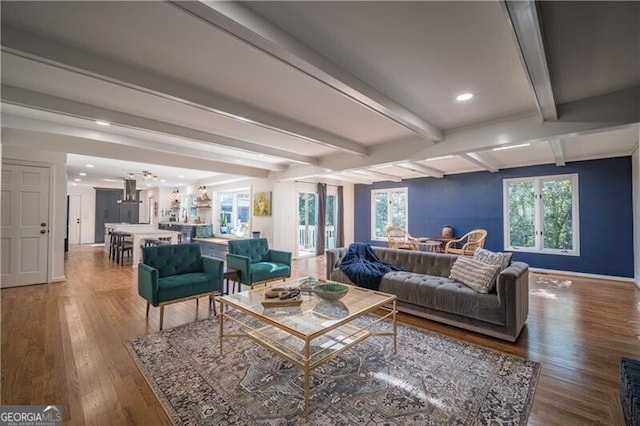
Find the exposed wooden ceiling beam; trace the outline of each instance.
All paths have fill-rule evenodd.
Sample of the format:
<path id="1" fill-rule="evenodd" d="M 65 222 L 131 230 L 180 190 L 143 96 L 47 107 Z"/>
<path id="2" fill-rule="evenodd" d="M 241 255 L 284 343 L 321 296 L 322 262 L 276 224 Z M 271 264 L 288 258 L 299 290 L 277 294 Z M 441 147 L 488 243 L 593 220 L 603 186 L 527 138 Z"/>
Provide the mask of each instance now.
<path id="1" fill-rule="evenodd" d="M 437 178 L 443 178 L 445 174 L 441 171 L 433 168 L 428 167 L 412 162 L 406 162 L 400 163 L 395 165 L 404 169 L 416 172 Z"/>
<path id="2" fill-rule="evenodd" d="M 337 178 L 350 183 L 370 185 L 376 180 L 369 177 L 351 172 L 342 172 L 332 174 Z"/>
<path id="3" fill-rule="evenodd" d="M 540 122 L 538 114 L 516 116 L 496 122 L 457 129 L 445 132 L 445 141 L 423 149 L 417 149 L 410 158 L 417 161 L 427 158 L 487 150 L 508 144 L 529 143 L 545 141 L 551 138 L 567 139 L 595 132 L 600 132 L 635 125 L 640 121 L 640 87 L 569 103 L 557 105 L 561 115 L 559 120 Z"/>
<path id="4" fill-rule="evenodd" d="M 335 173 L 336 171 L 327 167 L 323 167 L 315 165 L 294 165 L 282 172 L 274 172 L 274 179 L 277 181 L 288 181 L 304 179 L 313 177 L 324 176 Z"/>
<path id="5" fill-rule="evenodd" d="M 393 175 L 376 171 L 368 170 L 355 170 L 351 172 L 364 175 L 370 177 L 374 178 L 375 181 L 384 181 L 401 182 L 402 178 L 398 176 Z"/>
<path id="6" fill-rule="evenodd" d="M 495 173 L 499 171 L 499 169 L 493 165 L 480 154 L 478 153 L 467 153 L 460 155 L 465 159 L 479 166 L 485 170 Z"/>
<path id="7" fill-rule="evenodd" d="M 554 120 L 558 118 L 544 47 L 541 28 L 535 2 L 531 0 L 506 0 L 504 4 L 519 50 L 520 58 L 527 73 L 534 94 L 537 107 L 543 120 Z"/>
<path id="8" fill-rule="evenodd" d="M 204 1 L 200 2 L 185 2 L 177 1 L 171 3 L 178 8 L 225 31 L 230 34 L 305 73 L 349 98 L 410 130 L 430 142 L 442 141 L 442 131 L 405 107 L 397 103 L 304 44 L 300 42 L 265 19 L 237 2 Z"/>
<path id="9" fill-rule="evenodd" d="M 309 125 L 296 121 L 229 99 L 151 72 L 147 70 L 143 70 L 93 54 L 74 49 L 50 39 L 46 39 L 8 26 L 2 26 L 2 52 L 60 68 L 80 75 L 100 79 L 130 89 L 153 95 L 166 100 L 197 108 L 235 120 L 254 125 L 361 156 L 368 155 L 368 149 L 365 145 L 346 139 Z"/>
<path id="10" fill-rule="evenodd" d="M 566 164 L 562 142 L 560 139 L 549 139 L 548 143 L 553 154 L 556 166 L 565 166 Z"/>
<path id="11" fill-rule="evenodd" d="M 146 118 L 52 96 L 10 86 L 2 85 L 2 92 L 3 102 L 49 111 L 55 111 L 62 114 L 94 120 L 98 118 L 109 121 L 111 124 L 150 131 L 203 142 L 242 151 L 267 155 L 300 163 L 311 164 L 317 164 L 317 159 L 299 154 L 241 140 L 218 135 L 165 122 Z"/>
<path id="12" fill-rule="evenodd" d="M 296 179 L 295 173 L 299 172 L 310 173 L 309 168 L 314 167 L 318 170 L 329 169 L 336 171 L 362 169 L 383 165 L 389 165 L 405 161 L 421 161 L 425 159 L 450 155 L 458 155 L 489 150 L 503 145 L 529 142 L 534 143 L 548 140 L 552 138 L 567 139 L 592 133 L 618 129 L 629 126 L 636 126 L 640 119 L 640 105 L 637 101 L 640 95 L 640 89 L 630 89 L 622 92 L 558 106 L 563 110 L 562 118 L 556 121 L 541 122 L 537 114 L 515 116 L 508 120 L 472 126 L 445 132 L 446 137 L 444 141 L 426 148 L 420 139 L 416 137 L 380 144 L 373 148 L 368 157 L 358 157 L 333 154 L 322 157 L 318 166 L 303 166 L 287 170 L 287 175 L 292 179 Z"/>
<path id="13" fill-rule="evenodd" d="M 235 164 L 257 169 L 278 172 L 286 170 L 287 165 L 256 161 L 249 159 L 241 159 L 221 154 L 205 144 L 182 139 L 179 145 L 168 143 L 162 138 L 152 140 L 133 136 L 129 134 L 107 133 L 103 131 L 90 129 L 72 124 L 64 124 L 45 121 L 39 119 L 10 114 L 3 112 L 2 117 L 2 128 L 8 128 L 78 138 L 83 138 L 87 143 L 102 142 L 112 144 L 112 149 L 119 150 L 121 145 L 125 145 L 148 150 L 153 153 L 163 153 L 171 155 L 178 155 L 230 164 L 231 168 Z M 11 110 L 14 106 L 1 103 L 2 108 Z"/>
<path id="14" fill-rule="evenodd" d="M 177 154 L 169 155 L 159 151 L 155 152 L 147 148 L 141 148 L 126 144 L 117 145 L 117 149 L 114 149 L 115 144 L 86 138 L 16 129 L 3 129 L 3 145 L 15 145 L 26 148 L 56 152 L 70 153 L 121 160 L 200 170 L 206 170 L 212 173 L 221 173 L 258 178 L 268 178 L 270 171 L 207 159 Z"/>

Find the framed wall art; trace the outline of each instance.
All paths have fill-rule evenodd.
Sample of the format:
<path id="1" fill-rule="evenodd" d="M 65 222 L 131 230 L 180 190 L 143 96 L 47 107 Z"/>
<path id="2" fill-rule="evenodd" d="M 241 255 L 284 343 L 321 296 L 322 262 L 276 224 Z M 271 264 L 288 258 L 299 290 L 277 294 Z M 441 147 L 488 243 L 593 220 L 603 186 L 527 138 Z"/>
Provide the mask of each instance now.
<path id="1" fill-rule="evenodd" d="M 253 216 L 271 216 L 272 212 L 271 199 L 271 191 L 267 192 L 258 192 L 254 194 L 253 209 Z"/>

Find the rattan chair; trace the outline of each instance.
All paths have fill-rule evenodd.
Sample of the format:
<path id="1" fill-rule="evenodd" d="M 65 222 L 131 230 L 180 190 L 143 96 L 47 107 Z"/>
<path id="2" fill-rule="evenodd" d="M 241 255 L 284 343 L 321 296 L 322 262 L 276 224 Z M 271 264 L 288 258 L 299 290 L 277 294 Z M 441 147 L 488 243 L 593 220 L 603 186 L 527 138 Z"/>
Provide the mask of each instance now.
<path id="1" fill-rule="evenodd" d="M 408 231 L 401 227 L 393 226 L 389 226 L 386 230 L 388 241 L 389 248 L 412 250 L 419 250 L 419 245 L 411 242 L 415 239 L 408 233 Z"/>
<path id="2" fill-rule="evenodd" d="M 445 247 L 445 253 L 469 256 L 472 256 L 477 248 L 482 248 L 484 244 L 487 235 L 487 231 L 483 229 L 476 229 L 469 232 L 462 237 L 448 242 Z"/>

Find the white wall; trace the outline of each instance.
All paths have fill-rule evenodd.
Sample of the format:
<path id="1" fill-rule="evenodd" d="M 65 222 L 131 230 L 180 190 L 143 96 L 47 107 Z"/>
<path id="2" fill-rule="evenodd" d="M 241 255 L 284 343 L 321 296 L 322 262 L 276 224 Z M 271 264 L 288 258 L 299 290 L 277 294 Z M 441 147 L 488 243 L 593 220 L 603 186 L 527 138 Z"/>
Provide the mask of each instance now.
<path id="1" fill-rule="evenodd" d="M 272 179 L 253 179 L 252 182 L 250 196 L 251 224 L 250 231 L 261 231 L 261 237 L 269 238 L 267 239 L 274 245 L 274 223 L 279 211 L 274 200 L 274 183 Z M 253 215 L 253 204 L 256 193 L 261 192 L 272 192 L 272 202 L 272 216 L 257 216 Z"/>
<path id="2" fill-rule="evenodd" d="M 640 206 L 640 135 L 639 138 L 639 143 L 632 155 L 632 172 L 633 216 L 634 251 L 634 268 L 635 272 L 634 276 L 636 285 L 640 288 Z"/>
<path id="3" fill-rule="evenodd" d="M 270 239 L 270 245 L 278 249 L 296 253 L 298 228 L 297 221 L 297 195 L 295 182 L 289 181 L 275 182 L 272 197 L 273 236 Z"/>
<path id="4" fill-rule="evenodd" d="M 355 241 L 355 233 L 354 229 L 355 217 L 355 188 L 353 184 L 343 184 L 344 220 L 345 221 L 344 228 L 344 241 L 346 248 Z"/>
<path id="5" fill-rule="evenodd" d="M 25 164 L 32 163 L 39 165 L 45 165 L 51 168 L 52 192 L 49 199 L 52 201 L 50 223 L 50 262 L 47 273 L 49 282 L 61 281 L 65 280 L 64 269 L 64 241 L 66 234 L 66 154 L 46 151 L 20 148 L 20 141 L 3 132 L 3 139 L 2 160 L 17 160 Z"/>

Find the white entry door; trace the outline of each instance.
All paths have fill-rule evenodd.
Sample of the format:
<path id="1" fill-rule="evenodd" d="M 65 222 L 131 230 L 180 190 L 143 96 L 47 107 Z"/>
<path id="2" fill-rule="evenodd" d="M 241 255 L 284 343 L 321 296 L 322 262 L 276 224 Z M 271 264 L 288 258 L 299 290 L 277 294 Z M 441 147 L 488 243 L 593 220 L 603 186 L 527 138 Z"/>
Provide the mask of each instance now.
<path id="1" fill-rule="evenodd" d="M 81 244 L 81 195 L 69 195 L 68 220 L 68 228 L 69 232 L 68 237 L 69 244 Z"/>
<path id="2" fill-rule="evenodd" d="M 17 165 L 2 163 L 2 169 L 0 235 L 0 281 L 1 287 L 9 287 L 47 282 L 48 247 L 49 233 L 49 192 L 50 172 L 48 168 Z"/>

